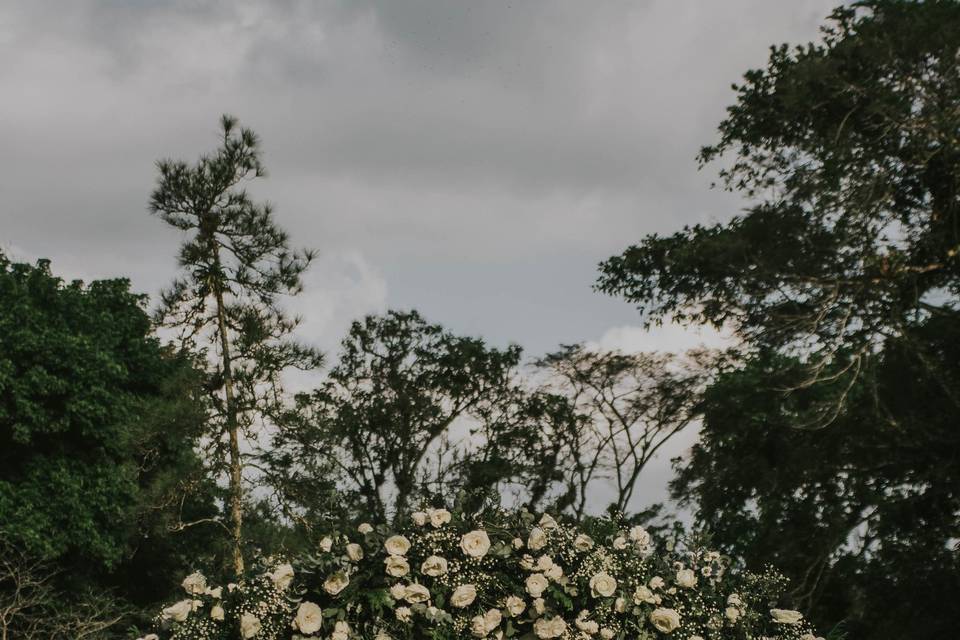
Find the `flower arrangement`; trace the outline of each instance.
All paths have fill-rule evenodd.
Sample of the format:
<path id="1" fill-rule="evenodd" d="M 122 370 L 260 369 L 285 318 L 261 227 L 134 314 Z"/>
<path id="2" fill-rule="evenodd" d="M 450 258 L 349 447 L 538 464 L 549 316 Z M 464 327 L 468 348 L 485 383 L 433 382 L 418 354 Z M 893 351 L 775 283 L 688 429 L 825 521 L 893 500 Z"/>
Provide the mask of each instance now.
<path id="1" fill-rule="evenodd" d="M 775 607 L 786 580 L 772 570 L 761 574 L 732 571 L 728 557 L 695 545 L 669 546 L 657 554 L 649 532 L 608 518 L 599 519 L 582 528 L 568 526 L 547 515 L 492 510 L 480 514 L 452 513 L 444 509 L 428 509 L 412 514 L 409 524 L 396 530 L 362 524 L 355 531 L 328 535 L 319 540 L 317 552 L 292 563 L 282 563 L 242 582 L 212 589 L 198 572 L 184 579 L 186 598 L 164 609 L 158 618 L 158 632 L 140 640 L 303 640 L 310 639 L 349 640 L 474 639 L 563 640 L 707 640 L 724 639 L 817 640 L 800 612 Z"/>

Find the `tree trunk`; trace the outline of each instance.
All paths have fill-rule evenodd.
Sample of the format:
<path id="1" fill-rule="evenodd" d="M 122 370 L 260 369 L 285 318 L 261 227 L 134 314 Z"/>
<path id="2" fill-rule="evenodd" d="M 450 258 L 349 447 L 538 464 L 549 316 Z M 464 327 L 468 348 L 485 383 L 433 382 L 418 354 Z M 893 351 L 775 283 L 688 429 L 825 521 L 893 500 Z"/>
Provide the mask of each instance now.
<path id="1" fill-rule="evenodd" d="M 233 558 L 234 572 L 237 578 L 241 578 L 244 571 L 244 561 L 242 553 L 243 490 L 242 483 L 242 463 L 239 445 L 238 420 L 234 395 L 230 348 L 224 308 L 222 286 L 218 283 L 212 283 L 217 306 L 216 311 L 220 339 L 222 366 L 224 382 L 226 422 L 229 439 L 230 452 L 229 465 L 230 518 L 233 541 Z M 218 248 L 214 247 L 214 255 L 219 269 Z"/>

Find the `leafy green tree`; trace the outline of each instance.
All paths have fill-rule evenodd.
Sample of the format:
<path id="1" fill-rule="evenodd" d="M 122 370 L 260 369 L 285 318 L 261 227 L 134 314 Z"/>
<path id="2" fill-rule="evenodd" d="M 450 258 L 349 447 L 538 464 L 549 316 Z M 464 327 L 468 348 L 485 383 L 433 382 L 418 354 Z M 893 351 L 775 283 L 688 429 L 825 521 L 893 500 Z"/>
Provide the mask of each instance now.
<path id="1" fill-rule="evenodd" d="M 151 197 L 150 210 L 168 224 L 188 235 L 178 254 L 183 273 L 164 294 L 156 316 L 161 325 L 178 329 L 183 343 L 194 349 L 206 343 L 213 347 L 216 364 L 211 376 L 210 458 L 214 471 L 227 475 L 229 487 L 229 526 L 233 547 L 233 566 L 237 576 L 243 573 L 244 466 L 257 447 L 257 426 L 282 403 L 281 373 L 289 367 L 312 368 L 320 365 L 319 353 L 290 339 L 298 319 L 287 317 L 278 304 L 279 296 L 299 293 L 302 275 L 314 254 L 289 250 L 287 234 L 277 226 L 270 205 L 255 203 L 240 184 L 265 175 L 257 136 L 247 128 L 238 129 L 236 119 L 223 115 L 221 147 L 192 165 L 180 161 L 160 160 L 158 184 Z"/>
<path id="2" fill-rule="evenodd" d="M 151 334 L 151 323 L 143 308 L 145 297 L 130 293 L 125 280 L 65 283 L 51 274 L 47 260 L 35 266 L 13 263 L 0 254 L 0 534 L 8 563 L 0 595 L 5 600 L 21 575 L 33 581 L 32 594 L 42 616 L 27 616 L 30 625 L 44 617 L 51 623 L 97 625 L 128 608 L 104 592 L 116 588 L 133 604 L 149 606 L 168 595 L 167 587 L 198 549 L 209 549 L 209 540 L 172 536 L 163 521 L 172 517 L 183 496 L 181 482 L 203 470 L 194 450 L 204 424 L 195 398 L 199 388 L 192 362 L 169 354 Z M 183 503 L 194 514 L 214 512 L 212 485 L 201 483 Z M 13 622 L 13 637 L 28 637 L 23 626 Z M 73 618 L 54 617 L 47 606 Z M 144 586 L 143 577 L 157 578 L 152 585 Z"/>
<path id="3" fill-rule="evenodd" d="M 491 348 L 480 339 L 454 335 L 439 325 L 427 323 L 417 312 L 391 311 L 382 316 L 370 316 L 353 323 L 338 360 L 321 387 L 298 398 L 298 407 L 290 421 L 297 427 L 278 432 L 272 461 L 287 502 L 298 506 L 302 517 L 315 523 L 328 508 L 346 507 L 346 515 L 386 522 L 436 495 L 500 488 L 530 479 L 528 498 L 538 500 L 546 496 L 549 483 L 556 475 L 557 444 L 550 440 L 545 424 L 562 425 L 573 417 L 563 399 L 543 394 L 527 394 L 513 378 L 522 353 L 519 347 Z"/>
<path id="4" fill-rule="evenodd" d="M 960 410 L 960 361 L 955 346 L 960 335 L 960 110 L 960 2 L 872 0 L 835 9 L 820 41 L 799 47 L 773 46 L 766 68 L 748 72 L 720 129 L 719 142 L 702 150 L 700 161 L 724 160 L 723 184 L 746 197 L 750 206 L 727 222 L 689 227 L 671 236 L 652 235 L 603 264 L 598 288 L 637 303 L 650 323 L 669 319 L 731 327 L 744 341 L 705 400 L 703 438 L 688 463 L 681 462 L 675 495 L 692 503 L 723 544 L 755 565 L 771 561 L 787 566 L 795 584 L 794 599 L 812 604 L 813 615 L 825 623 L 844 619 L 854 638 L 934 638 L 955 633 L 957 588 L 958 480 L 955 471 L 960 454 L 955 418 Z"/>

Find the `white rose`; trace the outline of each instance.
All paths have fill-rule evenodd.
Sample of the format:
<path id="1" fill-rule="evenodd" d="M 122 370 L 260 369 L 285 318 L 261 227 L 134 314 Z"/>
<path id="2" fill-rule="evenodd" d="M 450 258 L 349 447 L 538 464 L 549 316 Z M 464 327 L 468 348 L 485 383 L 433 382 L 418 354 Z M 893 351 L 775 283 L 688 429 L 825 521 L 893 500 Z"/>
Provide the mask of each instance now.
<path id="1" fill-rule="evenodd" d="M 645 586 L 639 585 L 636 589 L 634 595 L 634 602 L 637 606 L 643 603 L 653 604 L 657 602 L 652 591 Z"/>
<path id="2" fill-rule="evenodd" d="M 390 587 L 390 592 L 392 597 L 396 600 L 401 600 L 405 598 L 406 592 L 406 586 L 401 583 L 396 583 Z"/>
<path id="3" fill-rule="evenodd" d="M 240 629 L 242 638 L 246 640 L 255 637 L 261 629 L 261 623 L 258 617 L 249 613 L 243 613 L 240 619 Z"/>
<path id="4" fill-rule="evenodd" d="M 573 543 L 575 549 L 579 551 L 587 551 L 594 547 L 594 542 L 592 538 L 585 534 L 579 534 L 575 539 Z"/>
<path id="5" fill-rule="evenodd" d="M 451 520 L 451 513 L 445 509 L 430 509 L 426 511 L 433 527 L 438 528 L 445 524 L 449 523 Z"/>
<path id="6" fill-rule="evenodd" d="M 310 602 L 304 602 L 299 605 L 294 622 L 295 628 L 299 631 L 308 635 L 320 630 L 322 623 L 322 610 L 317 604 Z"/>
<path id="7" fill-rule="evenodd" d="M 610 640 L 614 637 L 615 633 L 612 629 L 605 627 L 600 631 L 601 637 L 605 640 Z"/>
<path id="8" fill-rule="evenodd" d="M 329 552 L 332 548 L 333 544 L 333 540 L 329 536 L 325 536 L 325 537 L 321 539 L 319 545 L 320 549 L 324 552 Z"/>
<path id="9" fill-rule="evenodd" d="M 374 640 L 393 640 L 391 636 L 385 632 L 381 630 L 382 631 L 378 631 L 374 638 Z"/>
<path id="10" fill-rule="evenodd" d="M 693 588 L 697 585 L 698 579 L 694 571 L 690 569 L 681 569 L 677 571 L 675 580 L 678 585 L 684 588 Z"/>
<path id="11" fill-rule="evenodd" d="M 548 579 L 542 574 L 538 573 L 533 573 L 526 580 L 526 589 L 529 595 L 535 598 L 539 598 L 549 585 Z"/>
<path id="12" fill-rule="evenodd" d="M 680 617 L 676 610 L 667 608 L 658 608 L 650 613 L 649 618 L 654 627 L 658 629 L 661 633 L 668 634 L 680 626 Z"/>
<path id="13" fill-rule="evenodd" d="M 538 619 L 534 624 L 534 631 L 537 637 L 545 640 L 561 636 L 566 630 L 567 624 L 560 616 L 555 616 L 550 618 L 543 617 Z"/>
<path id="14" fill-rule="evenodd" d="M 348 640 L 350 631 L 348 623 L 342 620 L 336 622 L 334 630 L 331 636 L 331 640 Z"/>
<path id="15" fill-rule="evenodd" d="M 648 584 L 651 589 L 657 589 L 662 588 L 665 584 L 663 578 L 659 576 L 655 576 L 650 580 Z"/>
<path id="16" fill-rule="evenodd" d="M 544 530 L 539 527 L 534 527 L 530 533 L 527 542 L 527 546 L 534 551 L 538 551 L 547 545 L 547 539 Z"/>
<path id="17" fill-rule="evenodd" d="M 412 583 L 405 588 L 405 599 L 412 604 L 427 602 L 430 598 L 430 592 L 425 586 L 417 583 Z"/>
<path id="18" fill-rule="evenodd" d="M 398 620 L 402 622 L 409 622 L 412 618 L 412 612 L 410 608 L 403 606 L 399 607 L 395 610 L 395 614 Z"/>
<path id="19" fill-rule="evenodd" d="M 770 612 L 771 616 L 776 623 L 782 624 L 793 625 L 797 624 L 801 621 L 803 616 L 800 612 L 794 610 L 776 609 L 771 609 Z"/>
<path id="20" fill-rule="evenodd" d="M 730 622 L 736 622 L 739 618 L 741 614 L 738 608 L 732 606 L 728 606 L 725 610 L 725 615 Z"/>
<path id="21" fill-rule="evenodd" d="M 189 614 L 193 609 L 193 603 L 191 599 L 185 599 L 187 600 L 182 600 L 162 610 L 162 616 L 164 619 L 173 620 L 177 622 L 182 622 L 186 620 Z"/>
<path id="22" fill-rule="evenodd" d="M 512 544 L 514 548 L 515 549 L 519 550 L 520 549 L 524 546 L 524 541 L 520 538 L 518 537 L 513 539 Z"/>
<path id="23" fill-rule="evenodd" d="M 534 610 L 538 615 L 542 615 L 545 610 L 545 601 L 542 597 L 538 597 L 532 601 L 532 606 Z"/>
<path id="24" fill-rule="evenodd" d="M 736 593 L 733 593 L 728 596 L 727 600 L 727 604 L 733 606 L 742 607 L 743 603 L 740 595 Z"/>
<path id="25" fill-rule="evenodd" d="M 276 589 L 282 591 L 287 589 L 293 580 L 294 574 L 294 569 L 289 563 L 285 563 L 276 567 L 272 573 L 268 574 L 272 581 Z"/>
<path id="26" fill-rule="evenodd" d="M 222 593 L 223 587 L 222 587 L 211 588 L 207 588 L 205 592 L 207 596 L 208 595 L 216 599 L 222 598 Z"/>
<path id="27" fill-rule="evenodd" d="M 422 511 L 416 511 L 411 516 L 412 521 L 418 526 L 424 526 L 428 520 L 428 516 L 426 512 Z"/>
<path id="28" fill-rule="evenodd" d="M 494 608 L 488 610 L 483 616 L 484 623 L 486 632 L 488 633 L 499 627 L 502 621 L 502 612 L 498 609 Z"/>
<path id="29" fill-rule="evenodd" d="M 588 634 L 593 635 L 599 631 L 599 624 L 595 621 L 588 620 L 590 613 L 588 610 L 581 610 L 575 620 L 575 624 L 578 629 Z"/>
<path id="30" fill-rule="evenodd" d="M 539 526 L 544 529 L 549 530 L 557 528 L 558 525 L 556 520 L 553 517 L 546 513 L 544 513 L 541 518 L 539 522 Z"/>
<path id="31" fill-rule="evenodd" d="M 524 612 L 526 605 L 523 599 L 517 596 L 511 595 L 506 598 L 505 603 L 505 607 L 508 613 L 512 616 L 518 616 Z"/>
<path id="32" fill-rule="evenodd" d="M 391 555 L 384 560 L 386 567 L 386 573 L 391 576 L 396 577 L 401 577 L 408 574 L 410 570 L 409 564 L 403 556 Z"/>
<path id="33" fill-rule="evenodd" d="M 486 636 L 488 633 L 483 615 L 476 615 L 471 620 L 470 628 L 473 636 L 481 638 Z"/>
<path id="34" fill-rule="evenodd" d="M 204 593 L 207 587 L 206 578 L 199 572 L 194 572 L 186 577 L 182 582 L 182 586 L 187 593 L 191 595 L 195 595 Z"/>
<path id="35" fill-rule="evenodd" d="M 463 608 L 473 603 L 477 596 L 477 592 L 475 586 L 472 584 L 465 584 L 457 587 L 450 596 L 450 604 L 455 607 Z"/>
<path id="36" fill-rule="evenodd" d="M 401 535 L 393 535 L 384 541 L 384 546 L 388 554 L 402 556 L 404 556 L 410 548 L 411 544 L 407 538 Z"/>
<path id="37" fill-rule="evenodd" d="M 361 523 L 358 527 L 358 532 L 365 535 L 372 532 L 374 530 L 372 524 L 366 523 Z"/>
<path id="38" fill-rule="evenodd" d="M 211 609 L 210 614 L 210 618 L 218 621 L 223 621 L 225 616 L 225 612 L 223 608 L 220 604 L 216 604 Z"/>
<path id="39" fill-rule="evenodd" d="M 336 595 L 343 591 L 349 583 L 349 578 L 346 573 L 341 571 L 333 574 L 326 579 L 323 585 L 324 590 L 331 595 Z"/>
<path id="40" fill-rule="evenodd" d="M 627 540 L 623 536 L 619 536 L 613 540 L 612 545 L 614 549 L 619 550 L 625 549 L 627 545 Z"/>
<path id="41" fill-rule="evenodd" d="M 489 551 L 491 544 L 488 536 L 486 532 L 482 530 L 474 530 L 462 536 L 460 544 L 461 550 L 468 556 L 477 558 L 482 557 Z"/>
<path id="42" fill-rule="evenodd" d="M 519 562 L 520 567 L 528 571 L 533 570 L 534 566 L 534 561 L 533 557 L 528 554 L 524 554 Z"/>
<path id="43" fill-rule="evenodd" d="M 357 562 L 363 559 L 364 555 L 362 547 L 356 543 L 351 543 L 346 546 L 346 551 L 348 558 L 352 561 Z"/>
<path id="44" fill-rule="evenodd" d="M 545 571 L 555 565 L 551 557 L 547 555 L 541 555 L 537 560 L 534 568 L 539 571 Z"/>
<path id="45" fill-rule="evenodd" d="M 645 547 L 651 542 L 651 536 L 642 526 L 635 526 L 629 530 L 628 534 L 630 539 L 639 547 Z"/>
<path id="46" fill-rule="evenodd" d="M 563 575 L 563 570 L 560 565 L 554 564 L 548 569 L 544 572 L 547 578 L 558 582 Z"/>
<path id="47" fill-rule="evenodd" d="M 228 592 L 232 592 L 236 589 L 237 585 L 234 583 L 228 583 L 227 586 Z"/>
<path id="48" fill-rule="evenodd" d="M 435 577 L 445 574 L 448 570 L 448 564 L 446 559 L 435 555 L 431 555 L 423 561 L 421 568 L 423 574 Z"/>
<path id="49" fill-rule="evenodd" d="M 600 572 L 592 577 L 589 582 L 592 594 L 596 597 L 610 597 L 615 593 L 617 586 L 617 581 L 612 576 L 605 572 Z"/>
<path id="50" fill-rule="evenodd" d="M 618 597 L 615 601 L 614 606 L 614 610 L 619 613 L 624 613 L 626 610 L 626 600 L 622 597 Z"/>

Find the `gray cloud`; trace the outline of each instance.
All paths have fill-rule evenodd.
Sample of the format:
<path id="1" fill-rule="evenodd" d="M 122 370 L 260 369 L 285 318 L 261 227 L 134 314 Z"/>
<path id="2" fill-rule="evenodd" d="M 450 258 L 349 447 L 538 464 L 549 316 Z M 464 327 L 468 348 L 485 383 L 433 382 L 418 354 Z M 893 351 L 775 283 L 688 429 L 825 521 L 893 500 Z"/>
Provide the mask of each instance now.
<path id="1" fill-rule="evenodd" d="M 154 293 L 173 276 L 177 235 L 145 212 L 157 157 L 194 157 L 216 145 L 216 118 L 227 110 L 263 135 L 270 177 L 251 190 L 275 203 L 280 221 L 299 243 L 317 248 L 323 256 L 296 308 L 313 320 L 304 328 L 319 345 L 332 347 L 353 316 L 389 306 L 420 308 L 429 318 L 502 344 L 513 339 L 538 354 L 561 342 L 604 341 L 609 329 L 638 324 L 630 305 L 591 292 L 596 263 L 649 232 L 669 232 L 684 223 L 726 218 L 743 205 L 735 197 L 708 189 L 713 173 L 695 169 L 698 146 L 709 142 L 733 95 L 728 86 L 749 68 L 763 65 L 771 43 L 810 40 L 835 0 L 612 0 L 604 2 L 522 0 L 474 2 L 446 0 L 220 1 L 75 0 L 59 3 L 12 0 L 0 4 L 0 245 L 54 258 L 54 268 L 88 277 L 129 276 L 138 290 Z M 626 330 L 631 343 L 659 345 L 659 336 L 645 341 Z"/>

